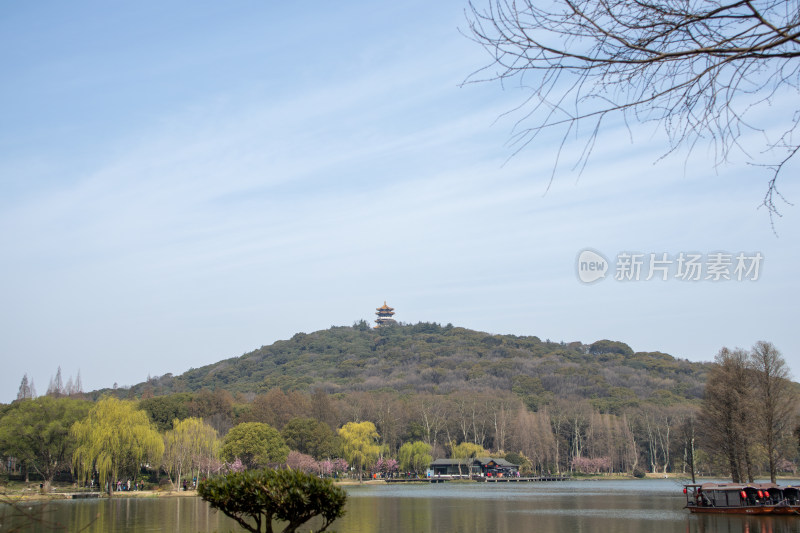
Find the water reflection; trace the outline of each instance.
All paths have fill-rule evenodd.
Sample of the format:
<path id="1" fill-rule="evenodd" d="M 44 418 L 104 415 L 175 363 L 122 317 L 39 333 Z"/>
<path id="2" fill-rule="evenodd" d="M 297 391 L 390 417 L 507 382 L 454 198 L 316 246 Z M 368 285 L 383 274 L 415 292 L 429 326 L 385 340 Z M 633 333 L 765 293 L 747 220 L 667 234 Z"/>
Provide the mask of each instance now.
<path id="1" fill-rule="evenodd" d="M 691 515 L 683 508 L 684 500 L 676 483 L 662 481 L 626 482 L 581 482 L 544 485 L 451 485 L 445 490 L 440 486 L 351 488 L 347 515 L 335 525 L 336 529 L 343 532 L 367 533 L 413 531 L 506 532 L 577 531 L 584 533 L 684 532 L 689 533 L 731 532 L 742 533 L 800 533 L 800 517 L 767 517 Z"/>
<path id="2" fill-rule="evenodd" d="M 708 515 L 693 515 L 687 522 L 687 533 L 800 533 L 800 517 L 788 516 L 778 516 L 774 517 L 762 516 Z"/>
<path id="3" fill-rule="evenodd" d="M 609 484 L 606 490 L 588 485 L 579 485 L 552 487 L 511 485 L 454 485 L 444 490 L 440 487 L 422 487 L 351 489 L 347 515 L 335 526 L 341 531 L 364 533 L 411 531 L 515 532 L 554 531 L 568 530 L 589 533 L 598 532 L 683 531 L 686 518 L 680 498 L 676 498 L 673 489 L 641 494 L 618 493 Z"/>
<path id="4" fill-rule="evenodd" d="M 679 484 L 663 481 L 626 481 L 622 482 L 586 482 L 535 484 L 502 484 L 492 485 L 466 484 L 397 486 L 385 485 L 348 487 L 347 514 L 333 525 L 333 529 L 342 533 L 462 532 L 532 533 L 546 531 L 574 531 L 582 533 L 750 533 L 800 533 L 800 517 L 766 517 L 711 515 L 691 515 L 683 509 L 684 501 Z M 82 531 L 89 533 L 112 532 L 215 532 L 242 531 L 236 522 L 213 510 L 199 498 L 189 497 L 168 498 L 120 498 L 89 501 L 85 500 L 29 504 L 31 511 L 37 518 L 34 523 L 3 515 L 9 509 L 0 507 L 0 533 L 23 524 L 25 532 Z"/>
<path id="5" fill-rule="evenodd" d="M 17 530 L 34 533 L 55 531 L 95 533 L 108 532 L 137 532 L 186 531 L 196 532 L 237 530 L 239 526 L 223 515 L 214 511 L 202 499 L 191 497 L 174 498 L 122 498 L 90 500 L 62 501 L 28 504 L 26 508 L 32 517 L 19 517 L 9 508 L 0 508 L 0 532 Z"/>

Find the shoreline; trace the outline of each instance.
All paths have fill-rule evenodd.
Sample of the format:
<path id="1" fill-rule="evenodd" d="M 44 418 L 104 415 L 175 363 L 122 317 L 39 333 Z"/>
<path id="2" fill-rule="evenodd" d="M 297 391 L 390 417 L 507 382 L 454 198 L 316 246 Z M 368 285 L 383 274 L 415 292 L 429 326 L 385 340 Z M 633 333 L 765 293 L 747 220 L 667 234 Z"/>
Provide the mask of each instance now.
<path id="1" fill-rule="evenodd" d="M 11 492 L 0 490 L 0 503 L 9 503 L 39 501 L 83 499 L 91 500 L 102 499 L 109 499 L 108 495 L 104 492 L 100 493 L 96 492 L 82 491 L 68 491 L 58 490 L 47 493 L 43 493 L 30 491 L 11 491 Z M 120 498 L 155 498 L 178 497 L 197 497 L 197 490 L 186 491 L 178 490 L 173 491 L 155 490 L 144 490 L 142 491 L 126 491 L 114 492 L 111 498 L 115 499 Z M 76 499 L 74 495 L 78 496 Z"/>
<path id="2" fill-rule="evenodd" d="M 81 499 L 110 499 L 106 492 L 78 490 L 70 486 L 57 486 L 48 493 L 41 493 L 38 484 L 32 483 L 27 486 L 15 488 L 0 487 L 0 503 L 8 503 Z M 198 497 L 196 489 L 187 490 L 177 489 L 173 490 L 167 489 L 163 490 L 115 491 L 110 498 L 114 499 L 121 498 L 167 498 Z M 360 484 L 357 480 L 338 480 L 333 482 L 337 486 L 356 486 Z M 385 484 L 385 480 L 366 480 L 361 484 L 368 485 Z M 74 498 L 75 494 L 79 498 Z"/>
<path id="3" fill-rule="evenodd" d="M 39 492 L 38 484 L 31 484 L 24 487 L 0 487 L 0 503 L 11 504 L 22 502 L 29 502 L 78 499 L 82 495 L 87 499 L 109 499 L 106 493 L 91 492 L 84 490 L 71 490 L 72 486 L 56 486 L 52 492 L 44 494 Z M 572 477 L 571 481 L 619 481 L 623 480 L 638 481 L 662 479 L 682 482 L 689 482 L 687 476 L 676 474 L 647 474 L 645 478 L 638 479 L 630 475 L 618 474 L 609 475 L 592 475 Z M 170 490 L 115 491 L 110 498 L 169 498 L 198 497 L 197 490 Z M 382 479 L 374 479 L 364 480 L 362 484 L 355 480 L 340 480 L 334 480 L 334 485 L 346 487 L 376 485 L 385 485 L 386 481 Z M 778 485 L 781 480 L 796 480 L 798 477 L 786 476 L 778 476 Z M 718 476 L 697 478 L 699 483 L 705 480 L 720 480 Z M 419 480 L 419 484 L 428 483 L 424 480 Z M 89 496 L 96 493 L 98 496 Z M 77 499 L 72 496 L 78 495 Z"/>

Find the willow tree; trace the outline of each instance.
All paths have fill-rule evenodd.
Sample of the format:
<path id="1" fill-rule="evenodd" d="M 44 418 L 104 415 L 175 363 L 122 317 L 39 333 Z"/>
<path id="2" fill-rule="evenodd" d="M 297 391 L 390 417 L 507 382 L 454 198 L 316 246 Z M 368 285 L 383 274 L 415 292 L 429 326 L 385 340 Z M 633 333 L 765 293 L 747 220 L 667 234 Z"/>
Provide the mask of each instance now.
<path id="1" fill-rule="evenodd" d="M 406 442 L 399 448 L 398 455 L 401 468 L 404 472 L 412 471 L 418 473 L 423 472 L 431 463 L 433 459 L 431 454 L 432 446 L 421 441 L 414 442 Z"/>
<path id="2" fill-rule="evenodd" d="M 458 459 L 465 459 L 488 455 L 488 452 L 481 446 L 477 444 L 466 442 L 461 443 L 457 445 L 451 441 L 451 458 Z"/>
<path id="3" fill-rule="evenodd" d="M 586 143 L 576 165 L 584 165 L 604 124 L 613 117 L 627 124 L 634 122 L 660 124 L 666 131 L 671 145 L 665 152 L 681 147 L 693 148 L 698 142 L 710 142 L 719 163 L 725 161 L 735 151 L 763 165 L 771 171 L 763 203 L 771 213 L 776 213 L 777 179 L 785 164 L 800 150 L 798 96 L 800 88 L 800 19 L 797 0 L 698 1 L 692 0 L 549 0 L 489 0 L 485 3 L 474 0 L 468 12 L 471 37 L 486 49 L 493 62 L 473 75 L 471 81 L 499 80 L 505 85 L 513 80 L 529 91 L 529 99 L 520 106 L 522 118 L 514 134 L 520 150 L 541 134 L 561 136 L 562 144 L 582 134 Z M 769 107 L 780 98 L 786 98 L 789 106 L 781 116 L 770 112 Z"/>
<path id="4" fill-rule="evenodd" d="M 199 418 L 192 417 L 181 420 L 174 419 L 172 430 L 166 432 L 164 439 L 165 448 L 164 459 L 164 465 L 169 472 L 175 475 L 173 486 L 180 485 L 182 475 L 186 470 L 195 471 L 198 476 L 203 465 L 209 464 L 210 460 L 217 457 L 220 444 L 217 431 L 212 427 Z"/>
<path id="5" fill-rule="evenodd" d="M 119 400 L 112 397 L 105 397 L 96 403 L 85 419 L 77 422 L 71 427 L 71 434 L 76 441 L 76 447 L 72 461 L 82 476 L 97 470 L 101 486 L 107 482 L 108 495 L 112 494 L 114 481 L 120 479 L 121 474 L 135 474 L 144 463 L 159 464 L 164 451 L 164 442 L 145 411 L 137 409 L 135 402 Z"/>
<path id="6" fill-rule="evenodd" d="M 366 421 L 361 423 L 351 422 L 346 424 L 337 431 L 342 439 L 342 450 L 345 457 L 350 463 L 356 467 L 358 473 L 359 481 L 362 482 L 362 474 L 364 467 L 377 460 L 380 453 L 381 448 L 377 441 L 380 436 L 375 426 L 372 422 Z"/>
<path id="7" fill-rule="evenodd" d="M 462 464 L 465 463 L 467 459 L 488 455 L 488 453 L 481 445 L 468 442 L 464 442 L 460 444 L 456 445 L 454 441 L 450 443 L 451 453 L 451 459 L 459 459 L 459 473 L 462 474 Z"/>

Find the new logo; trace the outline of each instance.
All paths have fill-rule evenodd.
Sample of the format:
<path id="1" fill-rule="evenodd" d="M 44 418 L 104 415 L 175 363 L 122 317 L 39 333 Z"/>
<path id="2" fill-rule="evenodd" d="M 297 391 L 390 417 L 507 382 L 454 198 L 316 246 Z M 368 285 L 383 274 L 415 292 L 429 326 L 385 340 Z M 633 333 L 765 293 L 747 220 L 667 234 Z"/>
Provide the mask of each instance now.
<path id="1" fill-rule="evenodd" d="M 589 249 L 585 249 L 578 254 L 577 263 L 577 274 L 580 281 L 584 283 L 592 283 L 605 278 L 609 265 L 605 257 L 593 250 Z"/>

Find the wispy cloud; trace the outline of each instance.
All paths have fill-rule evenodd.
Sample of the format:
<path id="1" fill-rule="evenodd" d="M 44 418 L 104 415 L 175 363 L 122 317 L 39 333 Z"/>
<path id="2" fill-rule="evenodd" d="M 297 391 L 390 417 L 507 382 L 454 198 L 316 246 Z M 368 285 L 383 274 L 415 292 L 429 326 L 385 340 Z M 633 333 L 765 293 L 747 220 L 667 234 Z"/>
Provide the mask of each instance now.
<path id="1" fill-rule="evenodd" d="M 40 389 L 59 364 L 80 369 L 87 388 L 137 382 L 151 373 L 181 372 L 294 334 L 371 317 L 372 309 L 387 298 L 404 321 L 433 320 L 484 329 L 568 340 L 614 337 L 638 346 L 700 357 L 718 343 L 721 330 L 737 330 L 743 337 L 767 331 L 779 347 L 797 344 L 787 323 L 798 285 L 788 270 L 753 287 L 659 284 L 581 286 L 573 276 L 577 250 L 590 245 L 609 254 L 634 247 L 644 252 L 720 248 L 762 250 L 776 264 L 797 264 L 795 212 L 788 212 L 776 241 L 763 215 L 754 210 L 762 183 L 738 167 L 714 174 L 706 153 L 654 163 L 665 146 L 657 138 L 633 143 L 622 125 L 611 125 L 583 174 L 561 171 L 547 189 L 558 138 L 543 136 L 514 158 L 506 144 L 514 118 L 497 118 L 513 106 L 519 94 L 487 85 L 457 86 L 484 57 L 454 30 L 461 11 L 441 8 L 422 30 L 410 10 L 384 40 L 390 14 L 373 12 L 375 26 L 341 44 L 351 57 L 318 48 L 361 26 L 338 27 L 316 19 L 314 29 L 326 31 L 307 44 L 300 35 L 266 37 L 264 48 L 226 48 L 202 60 L 185 56 L 185 44 L 170 51 L 163 63 L 143 66 L 134 51 L 128 59 L 158 79 L 171 79 L 168 67 L 180 65 L 204 86 L 155 102 L 126 93 L 137 107 L 103 122 L 104 129 L 65 141 L 68 150 L 52 141 L 17 152 L 8 143 L 0 152 L 0 247 L 8 252 L 0 266 L 0 291 L 7 303 L 0 312 L 7 333 L 0 338 L 0 352 L 13 358 L 0 386 L 13 393 L 23 372 L 33 373 Z M 205 61 L 242 83 L 201 77 L 192 65 Z M 83 81 L 90 97 L 114 76 L 90 72 Z M 208 39 L 221 44 L 237 32 L 231 23 Z M 257 42 L 256 22 L 244 29 L 243 43 Z M 569 143 L 562 161 L 576 157 L 582 146 Z M 714 306 L 730 309 L 742 301 L 743 313 L 711 312 Z M 421 30 L 420 42 L 403 42 L 401 37 Z M 755 310 L 764 294 L 772 299 L 768 310 Z M 279 50 L 285 57 L 267 62 L 262 54 Z M 75 133 L 92 128 L 73 116 Z M 702 326 L 686 317 L 715 316 Z M 25 130 L 21 138 L 32 139 L 41 134 Z M 688 337 L 675 330 L 691 327 Z"/>

